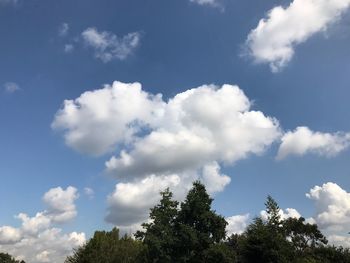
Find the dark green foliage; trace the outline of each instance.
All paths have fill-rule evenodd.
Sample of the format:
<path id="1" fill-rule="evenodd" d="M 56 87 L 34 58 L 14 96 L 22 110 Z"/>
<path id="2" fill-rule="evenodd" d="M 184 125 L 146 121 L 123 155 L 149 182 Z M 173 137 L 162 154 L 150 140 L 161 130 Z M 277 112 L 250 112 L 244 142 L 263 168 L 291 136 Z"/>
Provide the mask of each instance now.
<path id="1" fill-rule="evenodd" d="M 280 209 L 277 202 L 269 195 L 266 202 L 267 221 L 259 217 L 254 219 L 242 235 L 235 234 L 226 239 L 225 229 L 227 224 L 224 218 L 211 209 L 213 199 L 208 195 L 203 184 L 197 181 L 187 195 L 186 200 L 180 204 L 172 199 L 172 193 L 167 189 L 161 193 L 160 203 L 150 210 L 150 223 L 143 223 L 143 231 L 139 231 L 135 234 L 136 240 L 128 237 L 119 238 L 119 231 L 114 228 L 111 232 L 99 231 L 95 232 L 94 237 L 83 246 L 75 251 L 73 256 L 67 258 L 66 263 L 116 263 L 120 262 L 169 263 L 269 263 L 350 263 L 350 251 L 341 247 L 327 246 L 327 240 L 319 230 L 317 225 L 306 223 L 304 218 L 290 218 L 283 220 L 280 215 Z M 0 261 L 0 263 L 19 263 L 16 261 Z"/>
<path id="2" fill-rule="evenodd" d="M 139 256 L 142 252 L 143 246 L 141 242 L 133 240 L 132 238 L 125 236 L 121 238 L 119 236 L 119 230 L 115 228 L 111 232 L 101 231 L 96 231 L 93 237 L 86 244 L 75 251 L 73 255 L 68 257 L 65 262 L 68 263 L 125 263 L 138 262 Z"/>
<path id="3" fill-rule="evenodd" d="M 207 252 L 206 250 L 210 249 L 212 245 L 216 244 L 225 239 L 225 230 L 227 223 L 223 217 L 211 210 L 211 206 L 213 199 L 210 198 L 205 189 L 204 185 L 197 181 L 193 183 L 193 187 L 189 192 L 185 200 L 182 204 L 176 222 L 177 239 L 180 241 L 177 244 L 177 253 L 176 258 L 181 262 L 205 262 L 205 256 Z"/>
<path id="4" fill-rule="evenodd" d="M 26 263 L 23 260 L 21 261 L 16 260 L 10 255 L 6 253 L 0 253 L 0 263 Z"/>
<path id="5" fill-rule="evenodd" d="M 138 231 L 135 235 L 136 238 L 142 241 L 147 247 L 147 257 L 151 259 L 153 263 L 154 262 L 171 262 L 174 255 L 174 251 L 173 250 L 176 245 L 175 230 L 175 221 L 178 211 L 177 212 L 178 202 L 172 200 L 172 193 L 167 189 L 161 193 L 162 198 L 161 199 L 160 204 L 151 209 L 150 215 L 151 223 L 146 223 L 142 224 L 145 231 Z"/>

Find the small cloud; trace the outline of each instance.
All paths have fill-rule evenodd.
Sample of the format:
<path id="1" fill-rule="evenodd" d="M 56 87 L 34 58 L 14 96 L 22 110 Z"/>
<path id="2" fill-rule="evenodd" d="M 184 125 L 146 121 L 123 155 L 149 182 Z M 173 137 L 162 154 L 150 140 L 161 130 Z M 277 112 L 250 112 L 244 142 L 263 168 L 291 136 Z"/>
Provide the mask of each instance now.
<path id="1" fill-rule="evenodd" d="M 8 82 L 4 84 L 4 88 L 6 93 L 13 93 L 20 90 L 20 88 L 18 84 L 13 82 Z"/>
<path id="2" fill-rule="evenodd" d="M 93 189 L 88 187 L 85 187 L 84 190 L 85 195 L 88 196 L 89 199 L 93 199 L 94 198 L 94 194 L 95 194 Z"/>
<path id="3" fill-rule="evenodd" d="M 66 44 L 64 47 L 64 52 L 66 53 L 70 53 L 74 50 L 74 46 L 71 44 Z"/>
<path id="4" fill-rule="evenodd" d="M 104 31 L 99 31 L 95 28 L 88 28 L 82 32 L 81 35 L 84 42 L 87 46 L 93 48 L 95 57 L 101 60 L 105 63 L 109 62 L 114 59 L 123 60 L 130 56 L 135 49 L 139 46 L 141 37 L 141 33 L 135 32 L 129 33 L 122 37 L 118 37 L 118 36 L 110 32 Z"/>
<path id="5" fill-rule="evenodd" d="M 0 5 L 3 4 L 3 5 L 7 4 L 11 4 L 16 5 L 18 2 L 18 0 L 0 0 Z"/>
<path id="6" fill-rule="evenodd" d="M 68 34 L 69 30 L 69 24 L 67 23 L 62 23 L 59 28 L 58 30 L 58 34 L 60 37 L 64 37 Z"/>

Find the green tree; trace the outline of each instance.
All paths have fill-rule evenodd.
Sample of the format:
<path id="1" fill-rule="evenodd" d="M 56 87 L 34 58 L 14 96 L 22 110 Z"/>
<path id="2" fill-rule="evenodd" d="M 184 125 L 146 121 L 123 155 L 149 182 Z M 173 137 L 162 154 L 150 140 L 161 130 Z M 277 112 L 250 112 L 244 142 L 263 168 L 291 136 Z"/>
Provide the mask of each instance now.
<path id="1" fill-rule="evenodd" d="M 139 257 L 143 249 L 143 246 L 141 242 L 133 240 L 132 238 L 125 236 L 120 238 L 119 234 L 119 230 L 117 228 L 113 228 L 112 231 L 107 232 L 105 231 L 96 231 L 93 236 L 86 244 L 74 251 L 74 255 L 67 257 L 65 262 L 68 263 L 124 263 L 139 262 Z"/>
<path id="2" fill-rule="evenodd" d="M 213 245 L 218 243 L 224 239 L 226 234 L 225 230 L 227 223 L 223 217 L 215 213 L 215 211 L 211 210 L 211 206 L 213 199 L 209 197 L 206 191 L 205 186 L 196 180 L 193 184 L 193 188 L 189 191 L 185 200 L 182 204 L 176 222 L 176 232 L 178 241 L 176 248 L 176 257 L 179 262 L 205 262 L 207 251 Z"/>
<path id="3" fill-rule="evenodd" d="M 21 261 L 16 260 L 10 255 L 6 253 L 0 253 L 0 263 L 26 263 L 23 260 Z"/>
<path id="4" fill-rule="evenodd" d="M 151 222 L 142 224 L 144 231 L 138 231 L 135 235 L 136 238 L 142 241 L 147 247 L 147 257 L 153 262 L 173 262 L 174 250 L 175 245 L 176 247 L 175 226 L 175 221 L 178 212 L 177 208 L 179 203 L 171 199 L 173 195 L 167 188 L 164 192 L 161 192 L 161 198 L 160 203 L 151 209 L 150 216 Z"/>

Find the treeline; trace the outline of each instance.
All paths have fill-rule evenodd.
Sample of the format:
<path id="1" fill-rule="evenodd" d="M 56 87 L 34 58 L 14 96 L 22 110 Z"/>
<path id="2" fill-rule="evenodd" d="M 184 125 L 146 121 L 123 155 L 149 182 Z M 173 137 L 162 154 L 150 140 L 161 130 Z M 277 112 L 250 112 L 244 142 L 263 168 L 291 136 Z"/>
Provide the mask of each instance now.
<path id="1" fill-rule="evenodd" d="M 0 253 L 0 263 L 25 263 L 22 259 L 22 261 L 15 260 L 12 256 L 7 253 Z"/>
<path id="2" fill-rule="evenodd" d="M 133 238 L 126 236 L 120 237 L 118 229 L 114 228 L 111 232 L 96 231 L 94 235 L 85 245 L 74 251 L 74 254 L 66 259 L 65 263 L 98 263 L 157 262 L 161 263 L 174 262 L 184 262 L 195 263 L 199 262 L 228 263 L 282 263 L 286 262 L 301 263 L 335 263 L 350 262 L 350 253 L 348 249 L 327 245 L 328 241 L 315 224 L 306 223 L 304 218 L 290 218 L 282 220 L 279 214 L 278 204 L 269 196 L 265 204 L 268 219 L 255 218 L 242 235 L 235 234 L 227 237 L 225 230 L 227 223 L 224 218 L 211 209 L 212 200 L 200 182 L 194 182 L 193 188 L 189 191 L 185 201 L 180 204 L 172 198 L 172 193 L 168 190 L 161 193 L 161 202 L 151 209 L 149 223 L 143 223 L 143 231 L 138 231 Z"/>

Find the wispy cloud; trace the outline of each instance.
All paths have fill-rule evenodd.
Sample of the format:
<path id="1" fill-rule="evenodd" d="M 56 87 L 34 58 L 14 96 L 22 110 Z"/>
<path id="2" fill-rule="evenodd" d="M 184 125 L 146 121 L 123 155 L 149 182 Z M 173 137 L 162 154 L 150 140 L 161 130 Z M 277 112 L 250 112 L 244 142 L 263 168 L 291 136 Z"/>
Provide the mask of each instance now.
<path id="1" fill-rule="evenodd" d="M 67 35 L 69 31 L 69 24 L 67 23 L 62 23 L 59 27 L 58 31 L 58 35 L 61 37 L 63 37 Z"/>
<path id="2" fill-rule="evenodd" d="M 20 88 L 18 84 L 14 82 L 8 82 L 3 85 L 4 87 L 5 92 L 8 93 L 12 93 L 16 92 L 20 90 Z"/>
<path id="3" fill-rule="evenodd" d="M 123 60 L 130 56 L 134 50 L 138 47 L 140 43 L 141 35 L 139 32 L 135 32 L 129 33 L 123 37 L 119 37 L 111 32 L 103 31 L 99 31 L 95 28 L 91 27 L 93 28 L 88 28 L 81 33 L 81 37 L 86 45 L 94 50 L 95 57 L 101 60 L 106 63 L 116 59 Z"/>

